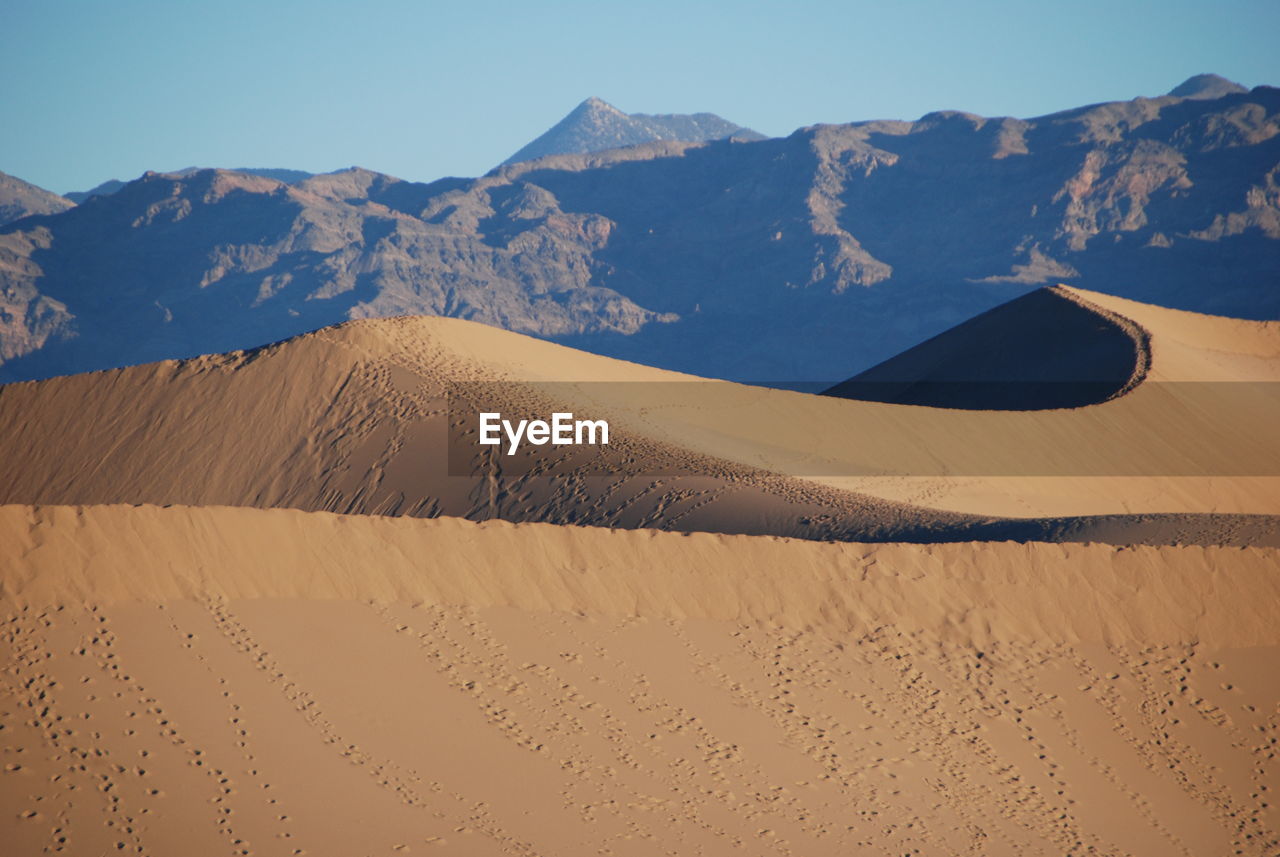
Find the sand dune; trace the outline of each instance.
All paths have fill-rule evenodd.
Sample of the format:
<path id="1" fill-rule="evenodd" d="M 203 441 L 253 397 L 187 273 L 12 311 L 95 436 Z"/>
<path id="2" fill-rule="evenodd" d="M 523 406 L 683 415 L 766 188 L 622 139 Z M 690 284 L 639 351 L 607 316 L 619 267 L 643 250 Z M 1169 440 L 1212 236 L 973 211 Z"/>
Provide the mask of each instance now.
<path id="1" fill-rule="evenodd" d="M 1115 383 L 1114 398 L 1083 407 L 1035 411 L 969 410 L 850 401 L 734 385 L 691 389 L 686 401 L 679 401 L 676 385 L 653 385 L 656 401 L 637 407 L 643 393 L 608 384 L 589 387 L 586 394 L 618 409 L 647 410 L 647 432 L 689 448 L 840 488 L 923 506 L 973 514 L 1031 516 L 1205 512 L 1273 514 L 1280 512 L 1280 446 L 1273 429 L 1280 419 L 1280 323 L 1239 321 L 1159 308 L 1076 289 L 1055 286 L 991 312 L 999 323 L 972 330 L 966 324 L 926 345 L 942 346 L 925 356 L 948 368 L 961 366 L 960 378 L 987 378 L 1003 364 L 1011 367 L 995 380 L 1063 381 L 1071 378 Z M 1015 343 L 1026 341 L 1019 324 L 1040 332 L 1059 326 L 1087 335 L 1090 315 L 1095 325 L 1121 329 L 1119 339 L 1130 342 L 1129 366 L 1118 360 L 1116 343 L 1100 355 L 1088 336 L 1061 336 L 1051 342 L 1048 366 L 992 344 L 1004 329 Z M 929 365 L 907 353 L 894 371 L 927 373 Z"/>
<path id="2" fill-rule="evenodd" d="M 906 407 L 730 385 L 691 388 L 682 402 L 676 385 L 584 385 L 583 397 L 620 412 L 645 412 L 645 432 L 688 448 L 841 489 L 925 507 L 978 515 L 1039 516 L 1176 513 L 1280 513 L 1280 446 L 1273 430 L 1280 420 L 1280 323 L 1244 321 L 1176 311 L 1062 286 L 1042 290 L 993 312 L 998 325 L 962 326 L 938 338 L 924 356 L 947 368 L 960 365 L 959 378 L 987 378 L 1006 365 L 995 381 L 1046 381 L 1072 387 L 1071 380 L 1114 382 L 1113 399 L 1084 407 L 1026 412 Z M 532 360 L 520 375 L 552 382 L 565 370 L 563 359 L 543 374 Z M 1090 325 L 1120 330 L 1100 353 L 1089 337 Z M 1037 356 L 1019 352 L 1016 346 L 1049 338 L 1052 349 Z M 894 373 L 929 370 L 909 351 Z M 589 363 L 596 380 L 618 380 L 618 372 Z M 1127 364 L 1117 359 L 1117 339 L 1130 342 Z M 992 341 L 1013 340 L 1012 352 Z M 1048 337 L 1058 327 L 1072 334 Z"/>
<path id="3" fill-rule="evenodd" d="M 436 317 L 353 322 L 258 350 L 0 387 L 0 500 L 14 504 L 138 503 L 283 507 L 346 513 L 466 517 L 836 539 L 920 541 L 990 539 L 1271 544 L 1280 540 L 1273 515 L 1280 513 L 1279 399 L 1265 383 L 1280 378 L 1277 325 L 1214 319 L 1108 299 L 1111 313 L 1141 324 L 1150 342 L 1142 383 L 1102 404 L 1052 411 L 970 411 L 851 401 L 699 379 L 594 356 L 476 324 Z M 448 392 L 470 382 L 488 383 L 513 408 L 565 409 L 610 418 L 616 427 L 607 471 L 574 476 L 565 462 L 549 464 L 559 479 L 475 451 L 451 474 L 444 452 L 449 431 Z M 1045 292 L 1047 303 L 1078 310 L 1101 297 L 1061 290 Z M 1222 384 L 1187 400 L 1168 380 L 1251 382 Z"/>
<path id="4" fill-rule="evenodd" d="M 850 855 L 1273 854 L 1280 845 L 1276 812 L 1276 626 L 1269 616 L 1280 586 L 1275 549 L 1074 545 L 851 545 L 728 536 L 307 513 L 287 509 L 0 507 L 0 568 L 6 660 L 0 708 L 3 806 L 0 834 L 10 853 L 273 854 L 704 854 Z"/>
<path id="5" fill-rule="evenodd" d="M 537 361 L 543 372 L 592 360 L 586 355 L 473 323 L 436 318 L 405 318 L 349 323 L 262 349 L 0 387 L 0 499 L 11 503 L 138 503 L 280 507 L 362 514 L 468 517 L 729 532 L 763 532 L 819 538 L 926 532 L 937 525 L 981 523 L 964 516 L 928 513 L 742 467 L 619 427 L 611 436 L 611 472 L 580 478 L 543 478 L 539 472 L 523 473 L 498 452 L 482 455 L 476 446 L 461 475 L 451 475 L 447 453 L 449 433 L 448 392 L 450 382 L 512 378 L 512 368 Z M 497 388 L 511 407 L 523 407 L 541 391 L 516 384 Z M 608 367 L 643 375 L 641 367 L 601 360 Z M 555 402 L 544 413 L 568 406 Z"/>
<path id="6" fill-rule="evenodd" d="M 1276 548 L 1021 544 L 851 544 L 703 533 L 680 534 L 544 524 L 338 515 L 277 509 L 105 506 L 0 506 L 5 601 L 26 608 L 213 597 L 224 599 L 298 597 L 464 604 L 604 615 L 775 622 L 838 634 L 859 633 L 885 624 L 942 635 L 967 646 L 1014 638 L 1058 643 L 1174 644 L 1200 642 L 1222 648 L 1270 644 L 1278 634 L 1271 606 L 1280 598 Z"/>

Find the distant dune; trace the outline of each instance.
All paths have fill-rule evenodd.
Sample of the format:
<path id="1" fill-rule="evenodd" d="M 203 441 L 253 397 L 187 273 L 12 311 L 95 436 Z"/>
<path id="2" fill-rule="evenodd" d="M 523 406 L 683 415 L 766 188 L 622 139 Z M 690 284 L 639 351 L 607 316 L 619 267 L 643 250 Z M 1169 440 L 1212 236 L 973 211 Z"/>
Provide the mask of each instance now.
<path id="1" fill-rule="evenodd" d="M 762 538 L 224 508 L 0 507 L 0 623 L 4 635 L 2 837 L 9 853 L 302 854 L 724 855 L 1057 854 L 1272 856 L 1280 846 L 1276 809 L 1277 579 L 1276 549 L 991 544 L 850 546 Z"/>
<path id="2" fill-rule="evenodd" d="M 1079 438 L 1082 451 L 1148 461 L 1150 474 L 1161 468 L 1147 456 L 1155 452 L 1170 473 L 1177 469 L 1167 442 L 1207 448 L 1212 444 L 1194 423 L 1204 417 L 1254 426 L 1256 447 L 1226 445 L 1218 449 L 1242 465 L 1233 477 L 1125 476 L 1123 466 L 1104 474 L 1039 478 L 1014 475 L 823 480 L 829 484 L 936 507 L 992 514 L 1045 515 L 1191 511 L 1280 513 L 1280 481 L 1271 465 L 1276 449 L 1273 430 L 1280 365 L 1280 323 L 1246 321 L 1161 308 L 1084 290 L 1055 287 L 1020 298 L 963 324 L 834 388 L 829 394 L 862 395 L 917 404 L 955 406 L 955 395 L 1006 397 L 986 405 L 1027 407 L 1027 395 L 1048 397 L 1031 405 L 1066 407 L 1062 395 L 1116 400 L 1065 414 L 1013 415 L 998 436 L 1008 438 L 1018 420 L 1027 426 L 1054 425 Z M 971 417 L 954 414 L 938 418 L 961 425 Z M 1093 431 L 1109 422 L 1108 443 Z"/>
<path id="3" fill-rule="evenodd" d="M 1254 475 L 1280 474 L 1280 454 L 1273 431 L 1280 403 L 1225 398 L 1208 411 L 1151 383 L 1172 377 L 1275 378 L 1277 326 L 1166 313 L 1153 319 L 1184 318 L 1191 334 L 1236 332 L 1212 341 L 1163 339 L 1175 322 L 1154 331 L 1148 381 L 1104 404 L 1065 410 L 1027 412 L 963 411 L 850 401 L 697 379 L 586 354 L 482 325 L 440 318 L 407 318 L 349 323 L 258 350 L 0 387 L 0 502 L 37 504 L 134 503 L 284 507 L 345 513 L 459 517 L 851 540 L 961 541 L 983 539 L 1269 544 L 1280 542 L 1274 482 Z M 488 382 L 510 407 L 609 416 L 616 428 L 604 467 L 583 471 L 570 457 L 527 467 L 471 444 L 467 460 L 450 473 L 448 391 L 465 382 Z M 985 475 L 1088 479 L 1098 507 L 1013 520 L 994 516 L 980 505 L 946 511 L 891 496 L 919 476 L 944 486 L 951 472 L 976 479 Z M 1214 479 L 1233 500 L 1229 509 L 1132 505 L 1119 515 L 1105 505 L 1108 478 L 1138 473 L 1149 496 L 1165 478 Z M 1060 292 L 1050 302 L 1077 311 L 1084 293 Z M 1154 445 L 1145 434 L 1159 430 L 1177 417 L 1181 429 Z M 1145 319 L 1149 309 L 1133 304 L 1128 311 Z M 1170 368 L 1157 356 L 1168 347 Z"/>
<path id="4" fill-rule="evenodd" d="M 1146 377 L 1152 356 L 1145 331 L 1135 322 L 1084 299 L 1081 291 L 1058 287 L 1037 290 L 980 315 L 825 391 L 825 395 L 853 399 L 977 410 L 1023 410 L 1071 408 L 1100 403 L 1132 389 Z"/>
<path id="5" fill-rule="evenodd" d="M 622 457 L 613 473 L 585 478 L 507 475 L 512 466 L 498 453 L 457 477 L 448 472 L 447 384 L 457 381 L 501 381 L 523 366 L 572 367 L 611 362 L 477 324 L 439 318 L 406 318 L 348 323 L 264 349 L 0 387 L 0 498 L 7 503 L 138 503 L 280 507 L 365 514 L 499 518 L 611 526 L 838 537 L 927 531 L 940 522 L 973 523 L 966 516 L 928 514 L 740 466 L 623 430 L 615 431 L 610 444 Z M 654 377 L 641 367 L 615 364 L 625 376 Z M 529 388 L 511 385 L 513 398 Z"/>

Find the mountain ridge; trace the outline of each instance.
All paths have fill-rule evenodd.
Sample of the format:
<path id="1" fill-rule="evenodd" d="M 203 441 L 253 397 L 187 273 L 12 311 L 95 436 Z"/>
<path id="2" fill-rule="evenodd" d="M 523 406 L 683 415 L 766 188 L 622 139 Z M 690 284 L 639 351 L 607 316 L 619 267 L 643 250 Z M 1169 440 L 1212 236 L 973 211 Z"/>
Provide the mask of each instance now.
<path id="1" fill-rule="evenodd" d="M 810 126 L 783 138 L 744 143 L 659 141 L 605 152 L 559 155 L 503 166 L 478 179 L 450 178 L 423 184 L 355 168 L 288 184 L 224 171 L 144 176 L 115 195 L 0 228 L 0 380 L 16 380 L 254 346 L 351 318 L 423 313 L 471 319 L 633 361 L 736 380 L 838 382 L 999 303 L 1048 283 L 1060 282 L 1172 307 L 1252 318 L 1280 318 L 1274 272 L 1280 268 L 1280 89 L 1260 87 L 1211 99 L 1163 97 L 1089 106 L 1028 120 L 940 111 L 918 119 Z"/>
<path id="2" fill-rule="evenodd" d="M 273 178 L 288 184 L 297 183 L 316 174 L 304 171 L 284 168 L 253 168 L 241 167 L 227 169 L 226 171 Z M 114 179 L 110 179 L 86 191 L 78 191 L 65 194 L 65 198 L 77 204 L 81 203 L 94 196 L 106 196 L 116 193 L 129 182 Z M 209 168 L 204 168 L 192 166 L 178 170 L 170 171 L 163 174 L 185 177 Z"/>

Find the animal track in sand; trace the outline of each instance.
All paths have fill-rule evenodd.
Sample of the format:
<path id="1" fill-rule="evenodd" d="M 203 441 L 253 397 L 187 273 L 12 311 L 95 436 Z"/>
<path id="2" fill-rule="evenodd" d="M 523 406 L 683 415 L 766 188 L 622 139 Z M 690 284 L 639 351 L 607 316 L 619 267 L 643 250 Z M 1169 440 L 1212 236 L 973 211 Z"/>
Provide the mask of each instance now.
<path id="1" fill-rule="evenodd" d="M 375 798 L 357 810 L 374 819 L 405 809 L 378 853 L 561 853 L 494 783 L 459 766 L 433 769 L 411 746 L 391 759 L 376 734 L 385 727 L 414 742 L 413 712 L 379 707 L 385 726 L 360 725 L 323 677 L 338 666 L 298 668 L 341 616 L 397 671 L 390 681 L 437 684 L 456 701 L 459 749 L 493 738 L 523 760 L 519 773 L 572 822 L 567 834 L 590 851 L 623 855 L 669 850 L 709 856 L 736 849 L 772 855 L 951 853 L 1016 854 L 1199 854 L 1221 845 L 1257 857 L 1273 853 L 1276 714 L 1263 654 L 1179 646 L 1064 645 L 993 639 L 978 647 L 887 627 L 846 635 L 761 623 L 575 615 L 563 612 L 396 604 L 272 605 L 213 602 L 108 610 L 18 611 L 0 626 L 9 658 L 0 707 L 1 783 L 20 783 L 5 834 L 30 852 L 172 854 L 168 813 L 184 807 L 201 853 L 334 854 L 333 846 L 310 833 L 317 820 L 297 786 L 282 790 L 280 760 L 330 760 L 350 791 L 361 782 Z M 157 646 L 179 660 L 161 670 Z"/>

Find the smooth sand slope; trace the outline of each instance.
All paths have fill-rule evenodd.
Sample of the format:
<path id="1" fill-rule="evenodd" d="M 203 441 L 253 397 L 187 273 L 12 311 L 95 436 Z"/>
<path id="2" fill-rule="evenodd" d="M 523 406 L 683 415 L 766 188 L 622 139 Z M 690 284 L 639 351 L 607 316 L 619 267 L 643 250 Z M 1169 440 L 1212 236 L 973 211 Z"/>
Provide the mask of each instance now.
<path id="1" fill-rule="evenodd" d="M 262 349 L 0 387 L 0 502 L 45 504 L 134 503 L 283 507 L 348 513 L 462 517 L 857 540 L 1039 539 L 1111 542 L 1273 544 L 1280 540 L 1279 511 L 1280 461 L 1280 401 L 1267 382 L 1280 378 L 1277 326 L 1176 313 L 1120 302 L 1104 311 L 1080 293 L 1060 288 L 1039 293 L 1035 313 L 1109 318 L 1127 313 L 1129 329 L 1145 325 L 1126 392 L 1099 404 L 1050 411 L 974 411 L 843 400 L 698 379 L 602 358 L 476 324 L 434 317 L 352 322 Z M 450 394 L 489 397 L 464 414 L 495 407 L 545 416 L 557 409 L 614 421 L 606 469 L 573 470 L 576 459 L 510 460 L 472 445 L 451 476 L 447 460 Z M 1003 322 L 1015 328 L 1028 313 L 1015 307 Z M 1228 381 L 1180 388 L 1163 380 Z M 997 515 L 1064 516 L 1056 519 L 1000 520 Z M 456 437 L 473 442 L 476 428 L 468 423 Z"/>
<path id="2" fill-rule="evenodd" d="M 0 836 L 6 854 L 305 855 L 413 854 L 638 855 L 1274 855 L 1280 847 L 1277 763 L 1278 552 L 1274 549 L 1030 544 L 858 545 L 747 537 L 235 508 L 0 507 L 0 755 Z"/>
<path id="3" fill-rule="evenodd" d="M 618 427 L 610 434 L 610 472 L 579 477 L 562 466 L 555 479 L 474 443 L 460 475 L 451 475 L 448 458 L 450 383 L 511 379 L 514 368 L 536 363 L 545 371 L 582 361 L 643 375 L 648 370 L 598 358 L 473 323 L 417 317 L 347 323 L 262 349 L 0 387 L 0 501 L 33 503 L 138 503 L 283 507 L 360 514 L 467 517 L 728 532 L 766 532 L 822 539 L 923 532 L 939 524 L 975 523 L 962 515 L 928 513 L 746 468 Z M 498 384 L 493 408 L 533 408 L 544 417 L 571 406 L 526 385 Z"/>

